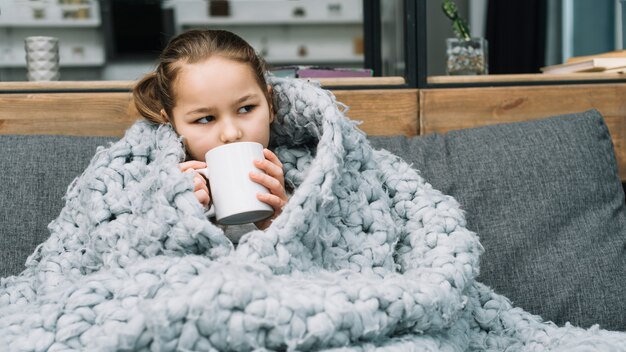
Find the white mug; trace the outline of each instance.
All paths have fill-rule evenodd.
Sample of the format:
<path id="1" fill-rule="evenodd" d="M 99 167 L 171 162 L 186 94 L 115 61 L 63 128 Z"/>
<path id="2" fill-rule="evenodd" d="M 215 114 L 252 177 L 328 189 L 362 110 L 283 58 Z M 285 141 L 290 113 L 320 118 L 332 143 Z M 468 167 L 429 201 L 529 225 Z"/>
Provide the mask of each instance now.
<path id="1" fill-rule="evenodd" d="M 269 193 L 267 188 L 251 180 L 249 176 L 249 172 L 264 172 L 254 166 L 253 160 L 264 160 L 263 145 L 256 142 L 237 142 L 223 145 L 210 150 L 205 155 L 205 160 L 208 168 L 197 170 L 204 174 L 209 182 L 211 198 L 215 212 L 217 222 L 224 225 L 234 225 L 255 222 L 269 217 L 275 212 L 271 206 L 258 200 L 256 196 L 258 192 Z"/>

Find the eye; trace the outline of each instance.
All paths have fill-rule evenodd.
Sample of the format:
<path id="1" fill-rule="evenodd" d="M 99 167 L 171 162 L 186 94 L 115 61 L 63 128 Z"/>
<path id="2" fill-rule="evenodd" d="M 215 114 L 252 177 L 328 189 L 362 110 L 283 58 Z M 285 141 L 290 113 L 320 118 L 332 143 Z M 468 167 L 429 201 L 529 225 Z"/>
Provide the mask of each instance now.
<path id="1" fill-rule="evenodd" d="M 253 105 L 248 105 L 241 107 L 238 111 L 239 114 L 245 114 L 250 112 L 257 106 Z"/>
<path id="2" fill-rule="evenodd" d="M 215 119 L 214 116 L 209 115 L 195 120 L 195 123 L 204 124 L 206 124 L 214 120 Z"/>

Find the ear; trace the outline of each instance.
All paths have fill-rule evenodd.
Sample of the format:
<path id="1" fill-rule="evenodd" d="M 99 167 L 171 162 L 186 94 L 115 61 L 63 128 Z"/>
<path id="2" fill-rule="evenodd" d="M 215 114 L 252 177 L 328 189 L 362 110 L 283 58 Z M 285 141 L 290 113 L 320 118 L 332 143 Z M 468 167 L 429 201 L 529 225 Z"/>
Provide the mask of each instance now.
<path id="1" fill-rule="evenodd" d="M 160 115 L 163 120 L 166 121 L 171 122 L 169 118 L 164 109 L 161 109 L 160 111 Z"/>
<path id="2" fill-rule="evenodd" d="M 267 86 L 268 96 L 268 102 L 270 114 L 270 123 L 273 122 L 273 121 L 275 117 L 275 113 L 273 103 L 273 91 L 272 86 L 268 84 Z"/>

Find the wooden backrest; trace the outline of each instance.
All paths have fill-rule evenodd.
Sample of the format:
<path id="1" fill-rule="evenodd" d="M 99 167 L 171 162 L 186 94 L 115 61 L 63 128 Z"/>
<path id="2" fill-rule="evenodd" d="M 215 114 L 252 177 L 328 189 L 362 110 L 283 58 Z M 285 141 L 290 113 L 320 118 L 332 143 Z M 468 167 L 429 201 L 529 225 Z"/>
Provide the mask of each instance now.
<path id="1" fill-rule="evenodd" d="M 57 82 L 52 84 L 12 83 L 0 83 L 0 134 L 45 134 L 119 136 L 135 121 L 141 117 L 134 107 L 130 90 L 133 82 L 111 82 L 107 85 L 103 82 L 82 82 Z M 367 133 L 373 135 L 400 135 L 413 136 L 418 134 L 418 102 L 416 89 L 401 89 L 395 90 L 381 89 L 379 90 L 339 90 L 333 91 L 339 101 L 349 106 L 348 117 L 364 122 L 360 127 Z"/>
<path id="2" fill-rule="evenodd" d="M 622 181 L 626 181 L 626 82 L 606 84 L 525 86 L 443 89 L 428 89 L 419 91 L 419 134 L 442 133 L 447 131 L 493 124 L 532 120 L 555 115 L 579 112 L 596 108 L 603 116 L 611 136 Z"/>
<path id="3" fill-rule="evenodd" d="M 598 109 L 603 115 L 611 134 L 617 158 L 621 179 L 626 181 L 626 83 L 602 84 L 491 87 L 481 88 L 411 89 L 372 89 L 332 90 L 339 101 L 349 106 L 348 117 L 364 122 L 359 127 L 370 135 L 383 136 L 401 135 L 410 136 L 468 128 L 491 124 L 531 120 L 561 114 L 584 111 L 593 108 Z M 134 82 L 101 81 L 97 82 L 0 83 L 0 134 L 47 134 L 113 136 L 121 136 L 128 126 L 140 117 L 134 107 L 130 90 Z"/>

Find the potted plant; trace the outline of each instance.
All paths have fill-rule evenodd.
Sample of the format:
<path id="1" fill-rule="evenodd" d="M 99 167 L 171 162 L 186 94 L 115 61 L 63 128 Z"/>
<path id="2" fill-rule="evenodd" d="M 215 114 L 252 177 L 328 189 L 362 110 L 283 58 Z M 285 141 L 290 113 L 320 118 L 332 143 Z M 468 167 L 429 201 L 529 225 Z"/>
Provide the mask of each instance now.
<path id="1" fill-rule="evenodd" d="M 457 5 L 451 0 L 443 0 L 442 5 L 442 9 L 444 13 L 452 22 L 452 28 L 456 36 L 455 38 L 449 38 L 446 40 L 447 54 L 447 74 L 452 75 L 477 75 L 488 74 L 488 64 L 487 55 L 488 51 L 487 42 L 484 38 L 479 38 L 471 37 L 468 25 L 459 15 Z"/>

